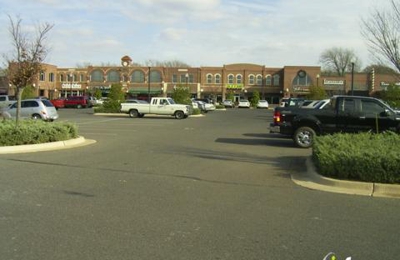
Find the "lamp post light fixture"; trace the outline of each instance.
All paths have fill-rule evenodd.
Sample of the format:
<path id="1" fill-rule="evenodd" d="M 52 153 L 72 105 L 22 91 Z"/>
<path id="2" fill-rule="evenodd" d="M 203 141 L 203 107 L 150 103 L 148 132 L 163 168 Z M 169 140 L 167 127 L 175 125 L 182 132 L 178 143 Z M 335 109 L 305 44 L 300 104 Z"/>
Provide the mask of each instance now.
<path id="1" fill-rule="evenodd" d="M 150 79 L 150 73 L 151 67 L 148 67 L 148 101 L 150 104 L 150 82 L 151 84 Z"/>
<path id="2" fill-rule="evenodd" d="M 70 80 L 70 96 L 73 96 L 72 92 L 73 90 L 72 91 L 73 85 L 73 74 L 69 74 Z"/>
<path id="3" fill-rule="evenodd" d="M 188 73 L 185 74 L 186 82 L 186 89 L 188 87 L 188 83 L 189 75 Z"/>
<path id="4" fill-rule="evenodd" d="M 316 75 L 317 83 L 317 87 L 319 87 L 319 81 L 320 75 L 318 74 Z"/>

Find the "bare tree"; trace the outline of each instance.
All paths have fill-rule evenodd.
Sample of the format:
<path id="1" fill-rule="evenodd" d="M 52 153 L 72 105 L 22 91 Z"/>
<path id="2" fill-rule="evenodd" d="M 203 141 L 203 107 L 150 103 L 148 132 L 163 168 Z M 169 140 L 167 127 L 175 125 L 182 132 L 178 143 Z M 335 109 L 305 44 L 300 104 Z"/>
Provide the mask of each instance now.
<path id="1" fill-rule="evenodd" d="M 19 16 L 14 19 L 10 16 L 8 16 L 10 21 L 9 31 L 14 49 L 9 56 L 5 54 L 4 55 L 7 64 L 7 76 L 10 84 L 16 87 L 16 93 L 18 101 L 16 120 L 17 126 L 18 124 L 20 116 L 21 98 L 24 88 L 33 84 L 41 69 L 42 63 L 46 57 L 49 51 L 45 44 L 49 31 L 55 26 L 47 23 L 37 25 L 35 36 L 31 39 L 28 34 L 23 31 L 22 26 L 22 20 Z"/>
<path id="2" fill-rule="evenodd" d="M 190 67 L 189 65 L 181 61 L 177 60 L 166 61 L 150 60 L 146 60 L 144 64 L 146 65 L 144 66 L 157 67 L 183 67 L 187 68 Z"/>
<path id="3" fill-rule="evenodd" d="M 361 62 L 359 58 L 355 55 L 354 51 L 347 49 L 336 47 L 328 49 L 323 52 L 320 57 L 320 61 L 323 65 L 323 70 L 330 72 L 333 72 L 339 76 L 344 76 L 346 72 L 350 72 L 351 70 L 352 63 L 354 63 L 354 70 L 358 72 L 361 67 Z"/>
<path id="4" fill-rule="evenodd" d="M 400 0 L 390 0 L 391 8 L 388 10 L 380 10 L 376 9 L 372 12 L 370 17 L 362 20 L 362 28 L 361 32 L 368 44 L 369 50 L 376 59 L 387 64 L 388 62 L 392 65 L 400 72 Z"/>

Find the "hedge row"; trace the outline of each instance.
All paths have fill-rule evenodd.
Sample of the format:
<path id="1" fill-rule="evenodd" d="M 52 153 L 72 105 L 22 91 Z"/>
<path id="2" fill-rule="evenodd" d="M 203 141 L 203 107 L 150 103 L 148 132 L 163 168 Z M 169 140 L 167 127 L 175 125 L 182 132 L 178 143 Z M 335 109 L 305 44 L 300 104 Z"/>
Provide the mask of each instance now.
<path id="1" fill-rule="evenodd" d="M 368 182 L 387 183 L 400 183 L 400 135 L 392 132 L 387 132 L 379 134 L 368 133 L 350 134 L 340 134 L 321 136 L 315 137 L 315 143 L 313 147 L 312 158 L 318 172 L 323 176 L 347 180 L 355 180 Z"/>
<path id="2" fill-rule="evenodd" d="M 78 133 L 77 128 L 74 124 L 67 122 L 45 122 L 41 120 L 20 120 L 18 127 L 14 120 L 2 120 L 0 123 L 0 146 L 11 146 L 16 145 L 35 144 L 68 140 L 78 137 Z"/>

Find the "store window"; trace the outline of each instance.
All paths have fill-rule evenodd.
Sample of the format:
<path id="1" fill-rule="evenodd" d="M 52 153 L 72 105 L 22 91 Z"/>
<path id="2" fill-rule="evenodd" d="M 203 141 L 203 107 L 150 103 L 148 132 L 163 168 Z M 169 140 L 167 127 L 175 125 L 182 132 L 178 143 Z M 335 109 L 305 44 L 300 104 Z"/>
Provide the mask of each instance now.
<path id="1" fill-rule="evenodd" d="M 213 77 L 210 73 L 209 75 L 208 73 L 206 82 L 209 84 L 213 83 L 212 82 Z"/>
<path id="2" fill-rule="evenodd" d="M 107 81 L 110 82 L 119 82 L 120 80 L 120 76 L 118 71 L 112 70 L 108 72 L 107 75 Z"/>
<path id="3" fill-rule="evenodd" d="M 49 73 L 49 80 L 50 82 L 54 82 L 54 73 Z"/>
<path id="4" fill-rule="evenodd" d="M 233 84 L 234 82 L 234 77 L 231 73 L 229 76 L 228 74 L 228 84 Z"/>
<path id="5" fill-rule="evenodd" d="M 278 75 L 274 75 L 273 78 L 273 86 L 279 86 L 280 84 L 280 76 Z"/>
<path id="6" fill-rule="evenodd" d="M 216 84 L 220 84 L 221 82 L 221 75 L 217 74 L 215 76 L 215 82 Z"/>
<path id="7" fill-rule="evenodd" d="M 94 82 L 103 82 L 103 72 L 100 70 L 95 70 L 91 73 L 90 77 L 91 75 L 91 81 Z"/>
<path id="8" fill-rule="evenodd" d="M 145 81 L 145 76 L 143 72 L 144 71 L 137 70 L 133 72 L 131 76 L 131 82 L 136 83 L 144 83 Z"/>
<path id="9" fill-rule="evenodd" d="M 255 76 L 254 75 L 250 75 L 249 78 L 249 83 L 250 85 L 254 85 L 255 81 Z"/>
<path id="10" fill-rule="evenodd" d="M 158 71 L 150 71 L 150 81 L 153 82 L 160 82 L 162 81 L 161 77 L 161 73 Z"/>
<path id="11" fill-rule="evenodd" d="M 311 83 L 311 79 L 305 71 L 302 70 L 298 72 L 292 83 L 293 86 L 309 86 Z"/>
<path id="12" fill-rule="evenodd" d="M 266 78 L 266 84 L 267 86 L 271 86 L 272 84 L 271 76 L 269 75 L 267 75 Z"/>
<path id="13" fill-rule="evenodd" d="M 172 76 L 172 83 L 178 83 L 178 75 L 174 74 Z"/>
<path id="14" fill-rule="evenodd" d="M 45 73 L 46 72 L 42 71 L 41 70 L 39 80 L 41 81 L 45 81 Z"/>
<path id="15" fill-rule="evenodd" d="M 257 75 L 257 85 L 261 86 L 262 84 L 262 80 L 263 80 L 261 75 Z"/>
<path id="16" fill-rule="evenodd" d="M 242 84 L 242 75 L 238 74 L 236 77 L 236 83 L 238 84 Z"/>

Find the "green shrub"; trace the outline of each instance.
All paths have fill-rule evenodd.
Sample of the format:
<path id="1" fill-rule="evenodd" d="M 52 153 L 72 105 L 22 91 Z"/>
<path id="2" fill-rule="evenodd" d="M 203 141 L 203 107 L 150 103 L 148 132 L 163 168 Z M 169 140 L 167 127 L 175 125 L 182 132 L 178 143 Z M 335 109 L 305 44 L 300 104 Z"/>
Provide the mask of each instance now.
<path id="1" fill-rule="evenodd" d="M 19 126 L 16 126 L 15 121 L 11 120 L 4 120 L 0 122 L 0 146 L 11 146 L 16 145 L 35 144 L 68 140 L 74 138 L 78 138 L 78 133 L 76 125 L 66 122 L 46 122 L 39 120 L 24 120 L 19 122 Z"/>
<path id="2" fill-rule="evenodd" d="M 387 132 L 379 134 L 368 133 L 350 134 L 339 134 L 315 137 L 312 156 L 318 172 L 322 175 L 333 178 L 364 181 L 368 182 L 391 183 L 400 183 L 400 135 L 392 132 Z"/>
<path id="3" fill-rule="evenodd" d="M 120 113 L 121 106 L 121 102 L 117 100 L 111 100 L 109 99 L 105 101 L 104 102 L 102 106 L 103 107 L 97 107 L 100 109 L 96 109 L 95 112 L 102 110 L 102 112 L 107 113 Z"/>
<path id="4" fill-rule="evenodd" d="M 201 110 L 198 108 L 193 108 L 192 115 L 197 115 L 201 114 Z"/>

